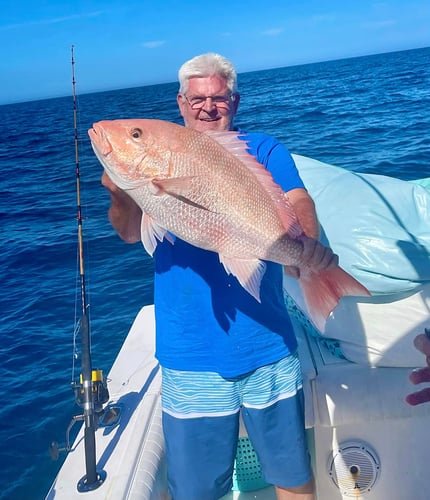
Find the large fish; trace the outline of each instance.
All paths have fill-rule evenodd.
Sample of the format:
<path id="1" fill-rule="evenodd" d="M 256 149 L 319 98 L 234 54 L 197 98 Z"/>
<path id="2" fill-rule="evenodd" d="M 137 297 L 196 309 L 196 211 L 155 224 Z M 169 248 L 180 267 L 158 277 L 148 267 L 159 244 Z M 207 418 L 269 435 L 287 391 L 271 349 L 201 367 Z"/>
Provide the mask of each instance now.
<path id="1" fill-rule="evenodd" d="M 202 133 L 167 121 L 142 119 L 99 121 L 89 131 L 93 149 L 111 180 L 132 197 L 142 210 L 142 243 L 151 256 L 158 242 L 165 237 L 172 241 L 169 232 L 198 247 L 217 252 L 226 271 L 234 275 L 245 289 L 258 300 L 261 279 L 265 271 L 265 260 L 300 268 L 299 280 L 309 312 L 316 326 L 323 330 L 326 318 L 336 306 L 343 295 L 369 295 L 368 290 L 338 266 L 323 270 L 314 269 L 306 264 L 302 258 L 304 234 L 287 199 L 286 195 L 273 180 L 270 173 L 248 153 L 246 141 L 239 138 L 237 132 L 220 132 Z"/>

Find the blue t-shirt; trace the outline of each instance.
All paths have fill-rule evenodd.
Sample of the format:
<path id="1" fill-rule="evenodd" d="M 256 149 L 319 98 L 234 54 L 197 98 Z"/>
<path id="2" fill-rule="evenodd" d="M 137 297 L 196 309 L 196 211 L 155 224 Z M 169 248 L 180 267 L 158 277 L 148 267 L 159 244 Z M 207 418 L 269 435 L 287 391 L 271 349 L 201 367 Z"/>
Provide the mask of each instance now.
<path id="1" fill-rule="evenodd" d="M 296 350 L 297 343 L 285 305 L 282 285 L 283 271 L 281 265 L 266 261 L 267 268 L 262 280 L 260 291 L 261 303 L 255 300 L 239 283 L 235 277 L 226 273 L 217 253 L 201 249 L 176 238 L 174 245 L 165 240 L 158 244 L 154 253 L 155 267 L 156 356 L 162 366 L 172 369 L 194 371 L 214 371 L 225 377 L 234 377 L 242 375 L 264 365 L 275 362 Z M 263 134 L 247 133 L 245 137 L 250 152 L 271 172 L 274 179 L 285 191 L 304 187 L 291 156 L 287 149 L 275 139 Z"/>

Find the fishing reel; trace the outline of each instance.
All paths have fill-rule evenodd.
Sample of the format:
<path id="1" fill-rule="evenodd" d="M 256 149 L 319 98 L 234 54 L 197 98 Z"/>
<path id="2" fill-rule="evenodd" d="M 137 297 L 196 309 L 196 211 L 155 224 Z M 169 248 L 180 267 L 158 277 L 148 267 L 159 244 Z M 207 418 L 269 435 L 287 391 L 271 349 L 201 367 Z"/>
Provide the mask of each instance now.
<path id="1" fill-rule="evenodd" d="M 92 400 L 94 407 L 94 420 L 96 428 L 100 426 L 105 427 L 114 427 L 118 422 L 120 418 L 121 408 L 117 405 L 109 405 L 105 410 L 103 406 L 109 399 L 109 392 L 107 386 L 107 382 L 103 375 L 102 370 L 97 369 L 92 370 L 91 391 Z M 71 451 L 70 436 L 71 431 L 75 423 L 84 421 L 86 415 L 82 414 L 73 416 L 66 430 L 66 444 L 60 447 L 57 441 L 51 442 L 49 449 L 50 456 L 54 460 L 58 460 L 60 452 L 64 451 L 68 452 Z M 82 373 L 78 382 L 74 381 L 71 384 L 75 397 L 76 404 L 82 408 L 85 403 L 85 398 Z"/>
<path id="2" fill-rule="evenodd" d="M 94 406 L 94 410 L 97 416 L 103 412 L 103 406 L 109 399 L 109 394 L 106 380 L 103 376 L 102 370 L 96 369 L 92 371 L 91 389 L 92 397 L 92 401 Z M 75 395 L 75 400 L 78 406 L 84 407 L 84 395 L 83 378 L 81 373 L 78 383 L 74 381 L 71 385 Z"/>

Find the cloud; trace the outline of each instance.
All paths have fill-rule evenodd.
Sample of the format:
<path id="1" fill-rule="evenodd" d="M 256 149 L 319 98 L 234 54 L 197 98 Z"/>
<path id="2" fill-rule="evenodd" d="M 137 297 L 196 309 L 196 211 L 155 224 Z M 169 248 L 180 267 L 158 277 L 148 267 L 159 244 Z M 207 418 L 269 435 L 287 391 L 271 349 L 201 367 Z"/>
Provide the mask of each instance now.
<path id="1" fill-rule="evenodd" d="M 314 15 L 310 18 L 310 22 L 314 24 L 325 23 L 330 22 L 334 22 L 338 19 L 336 15 L 332 13 L 327 13 L 329 14 L 324 14 Z"/>
<path id="2" fill-rule="evenodd" d="M 268 29 L 261 32 L 262 35 L 269 36 L 277 36 L 283 32 L 284 30 L 281 28 L 270 28 L 272 29 Z"/>
<path id="3" fill-rule="evenodd" d="M 374 29 L 382 29 L 388 27 L 393 26 L 397 24 L 397 21 L 393 20 L 385 20 L 381 21 L 370 22 L 363 24 L 364 29 L 365 28 Z"/>
<path id="4" fill-rule="evenodd" d="M 96 11 L 91 13 L 83 14 L 79 14 L 67 16 L 45 19 L 36 20 L 0 26 L 0 30 L 6 30 L 27 27 L 27 26 L 48 25 L 56 24 L 70 21 L 85 18 L 95 17 L 101 15 L 104 11 Z"/>
<path id="5" fill-rule="evenodd" d="M 167 42 L 164 40 L 161 40 L 157 41 L 152 41 L 144 42 L 143 41 L 142 46 L 149 49 L 157 48 L 165 44 Z"/>

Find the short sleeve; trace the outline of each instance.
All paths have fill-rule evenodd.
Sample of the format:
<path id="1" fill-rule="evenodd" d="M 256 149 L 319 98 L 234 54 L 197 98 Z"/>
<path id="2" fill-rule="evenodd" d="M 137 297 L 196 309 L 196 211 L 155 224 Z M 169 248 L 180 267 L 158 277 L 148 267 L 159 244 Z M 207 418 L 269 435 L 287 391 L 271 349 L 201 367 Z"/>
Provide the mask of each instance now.
<path id="1" fill-rule="evenodd" d="M 248 142 L 249 152 L 255 156 L 259 162 L 265 166 L 271 173 L 276 183 L 279 184 L 284 191 L 288 191 L 297 188 L 304 188 L 304 184 L 300 177 L 292 156 L 286 147 L 275 138 L 264 134 L 246 133 L 242 138 Z"/>

